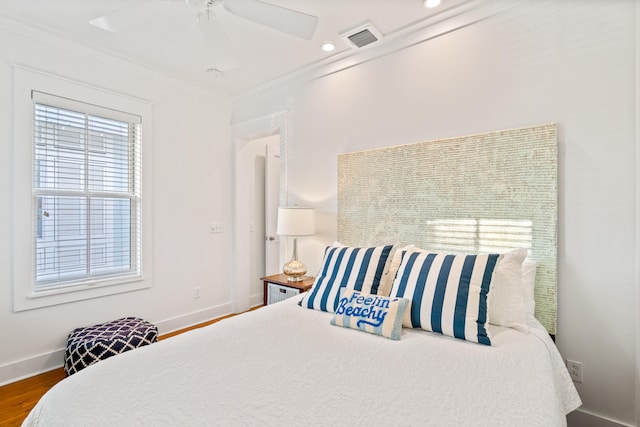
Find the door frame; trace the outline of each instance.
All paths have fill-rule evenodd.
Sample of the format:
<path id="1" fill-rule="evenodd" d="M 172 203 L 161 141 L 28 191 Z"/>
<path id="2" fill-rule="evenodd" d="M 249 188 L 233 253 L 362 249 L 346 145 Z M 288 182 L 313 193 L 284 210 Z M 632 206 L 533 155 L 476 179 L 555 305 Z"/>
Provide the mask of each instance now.
<path id="1" fill-rule="evenodd" d="M 248 183 L 243 178 L 242 152 L 256 139 L 274 135 L 280 135 L 280 205 L 287 205 L 287 161 L 286 148 L 289 144 L 288 117 L 288 111 L 284 110 L 269 115 L 232 125 L 231 139 L 233 144 L 234 186 L 233 218 L 232 222 L 233 236 L 232 240 L 233 266 L 231 285 L 231 299 L 233 312 L 238 313 L 249 310 L 251 306 L 250 284 L 252 279 L 259 279 L 250 277 L 249 270 L 246 266 L 251 243 L 250 220 L 249 216 L 250 202 L 254 196 Z M 281 244 L 280 251 L 281 260 L 285 248 Z"/>
<path id="2" fill-rule="evenodd" d="M 281 250 L 280 248 L 282 239 L 277 235 L 277 214 L 280 203 L 280 143 L 278 134 L 258 141 L 265 141 L 264 146 L 265 161 L 264 162 L 264 172 L 263 191 L 264 195 L 263 216 L 263 224 L 264 231 L 262 245 L 264 253 L 264 275 L 272 275 L 281 272 L 282 261 Z M 259 212 L 256 208 L 255 215 Z"/>

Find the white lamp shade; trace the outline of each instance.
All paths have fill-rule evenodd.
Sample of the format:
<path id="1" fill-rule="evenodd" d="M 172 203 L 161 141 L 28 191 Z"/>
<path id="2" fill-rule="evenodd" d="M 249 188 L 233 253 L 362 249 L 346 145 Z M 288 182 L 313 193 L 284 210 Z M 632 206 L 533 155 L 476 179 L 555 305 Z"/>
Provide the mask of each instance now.
<path id="1" fill-rule="evenodd" d="M 303 207 L 278 207 L 277 230 L 277 234 L 287 236 L 307 236 L 315 234 L 315 216 L 313 208 Z"/>

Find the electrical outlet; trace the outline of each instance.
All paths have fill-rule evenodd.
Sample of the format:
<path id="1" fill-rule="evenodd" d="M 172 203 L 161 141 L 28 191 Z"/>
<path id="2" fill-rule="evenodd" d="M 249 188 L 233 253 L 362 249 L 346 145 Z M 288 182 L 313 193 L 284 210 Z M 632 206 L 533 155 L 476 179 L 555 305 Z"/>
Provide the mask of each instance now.
<path id="1" fill-rule="evenodd" d="M 200 287 L 195 287 L 194 290 L 194 298 L 196 299 L 200 298 Z"/>
<path id="2" fill-rule="evenodd" d="M 210 223 L 210 232 L 213 233 L 222 233 L 223 231 L 223 227 L 221 223 Z"/>
<path id="3" fill-rule="evenodd" d="M 582 363 L 577 361 L 567 360 L 566 363 L 571 379 L 576 382 L 583 383 L 583 370 Z"/>

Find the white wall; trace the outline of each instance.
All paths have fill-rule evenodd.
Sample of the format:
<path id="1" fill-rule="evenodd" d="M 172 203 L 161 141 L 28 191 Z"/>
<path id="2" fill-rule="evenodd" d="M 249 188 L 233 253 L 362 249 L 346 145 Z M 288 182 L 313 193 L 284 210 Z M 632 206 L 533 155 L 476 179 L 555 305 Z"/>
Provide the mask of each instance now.
<path id="1" fill-rule="evenodd" d="M 62 353 L 68 333 L 74 328 L 127 316 L 139 316 L 159 325 L 162 333 L 231 312 L 231 271 L 232 185 L 233 156 L 230 149 L 230 101 L 202 89 L 133 65 L 67 41 L 25 27 L 0 17 L 0 236 L 0 365 L 0 384 L 63 364 Z M 153 174 L 153 283 L 150 289 L 16 313 L 12 309 L 12 251 L 11 171 L 13 123 L 12 63 L 17 63 L 75 80 L 151 101 L 153 110 L 152 147 L 153 162 L 143 172 Z M 221 234 L 209 234 L 209 222 L 222 222 L 225 231 Z M 201 298 L 194 299 L 194 287 L 201 287 Z"/>
<path id="2" fill-rule="evenodd" d="M 293 132 L 288 173 L 289 193 L 316 207 L 320 214 L 318 248 L 335 238 L 337 159 L 339 153 L 555 121 L 559 131 L 559 303 L 557 345 L 564 357 L 583 362 L 584 382 L 577 385 L 585 412 L 623 424 L 635 424 L 636 327 L 635 236 L 636 163 L 635 156 L 636 2 L 632 0 L 600 1 L 561 1 L 530 1 L 492 18 L 404 50 L 277 93 L 254 94 L 236 101 L 233 120 L 239 122 L 266 115 L 288 101 Z M 303 255 L 311 272 L 319 266 L 321 257 L 319 249 L 313 256 Z"/>

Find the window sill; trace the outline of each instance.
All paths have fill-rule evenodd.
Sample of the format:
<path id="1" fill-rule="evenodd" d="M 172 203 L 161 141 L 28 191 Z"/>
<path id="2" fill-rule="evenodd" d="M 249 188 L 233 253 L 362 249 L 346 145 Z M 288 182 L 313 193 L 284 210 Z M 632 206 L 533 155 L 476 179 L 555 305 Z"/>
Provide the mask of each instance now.
<path id="1" fill-rule="evenodd" d="M 14 312 L 18 312 L 84 300 L 140 290 L 151 288 L 151 281 L 143 278 L 131 278 L 125 282 L 125 277 L 117 281 L 94 285 L 88 284 L 77 286 L 33 293 L 28 294 L 22 297 L 16 295 L 14 299 Z"/>

